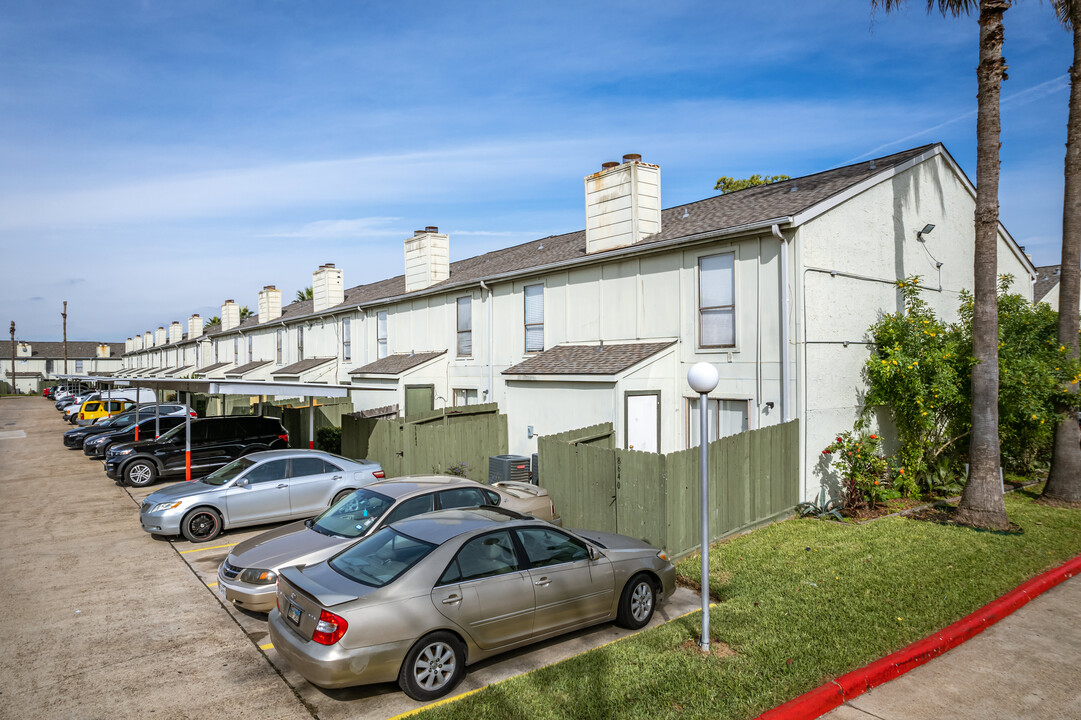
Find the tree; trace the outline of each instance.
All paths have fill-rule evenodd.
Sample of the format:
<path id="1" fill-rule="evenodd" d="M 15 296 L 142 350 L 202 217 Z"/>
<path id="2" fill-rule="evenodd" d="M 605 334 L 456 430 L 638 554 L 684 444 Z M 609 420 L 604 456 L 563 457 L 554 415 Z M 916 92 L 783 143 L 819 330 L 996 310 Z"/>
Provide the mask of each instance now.
<path id="1" fill-rule="evenodd" d="M 215 325 L 221 325 L 221 319 L 217 316 L 213 316 L 206 321 L 204 327 Z"/>
<path id="2" fill-rule="evenodd" d="M 313 290 L 311 286 L 310 286 L 296 292 L 295 302 L 301 302 L 313 299 Z"/>
<path id="3" fill-rule="evenodd" d="M 777 182 L 791 179 L 790 176 L 784 175 L 763 176 L 755 174 L 747 178 L 738 179 L 727 176 L 723 176 L 718 179 L 715 185 L 715 190 L 720 190 L 722 195 L 757 186 L 772 184 Z"/>
<path id="4" fill-rule="evenodd" d="M 979 61 L 977 69 L 977 193 L 974 217 L 975 231 L 973 325 L 973 355 L 976 363 L 972 370 L 972 424 L 969 475 L 955 518 L 957 522 L 978 527 L 1003 530 L 1009 527 L 999 476 L 1000 452 L 998 429 L 998 385 L 997 258 L 998 224 L 999 149 L 1001 132 L 1000 105 L 1001 82 L 1007 78 L 1002 49 L 1004 39 L 1003 16 L 1013 0 L 927 0 L 928 13 L 935 10 L 958 17 L 979 10 Z M 887 12 L 900 9 L 906 0 L 871 0 L 872 11 L 882 6 Z"/>
<path id="5" fill-rule="evenodd" d="M 1079 343 L 1079 302 L 1081 294 L 1081 3 L 1071 0 L 1057 0 L 1055 6 L 1061 22 L 1072 31 L 1073 51 L 1064 173 L 1064 196 L 1060 292 L 1057 336 L 1060 347 L 1075 361 L 1081 358 Z M 1053 443 L 1051 468 L 1043 494 L 1043 498 L 1076 503 L 1081 502 L 1081 432 L 1078 425 L 1077 406 L 1058 408 L 1061 412 Z M 1079 393 L 1079 384 L 1076 378 L 1066 388 L 1069 393 Z"/>
<path id="6" fill-rule="evenodd" d="M 239 313 L 239 318 L 242 320 L 252 316 L 254 313 L 246 306 L 241 306 Z"/>

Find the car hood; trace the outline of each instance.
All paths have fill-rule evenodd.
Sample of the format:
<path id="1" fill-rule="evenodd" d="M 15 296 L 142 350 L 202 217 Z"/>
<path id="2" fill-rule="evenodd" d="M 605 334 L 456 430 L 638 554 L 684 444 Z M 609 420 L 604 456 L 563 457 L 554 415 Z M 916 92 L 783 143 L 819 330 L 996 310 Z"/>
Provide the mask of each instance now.
<path id="1" fill-rule="evenodd" d="M 620 551 L 647 551 L 658 552 L 657 548 L 641 540 L 618 534 L 589 530 L 581 530 L 575 529 L 574 532 L 582 537 L 599 543 L 605 550 Z"/>
<path id="2" fill-rule="evenodd" d="M 82 426 L 65 432 L 64 435 L 70 437 L 75 437 L 111 431 L 113 428 L 104 428 L 93 425 L 88 426 Z"/>
<path id="3" fill-rule="evenodd" d="M 250 568 L 277 569 L 283 566 L 304 565 L 324 560 L 332 554 L 357 541 L 357 538 L 345 538 L 325 535 L 307 527 L 303 521 L 288 524 L 244 541 L 233 548 L 228 557 L 229 562 L 237 567 Z"/>
<path id="4" fill-rule="evenodd" d="M 114 445 L 112 449 L 116 451 L 129 448 L 136 451 L 144 449 L 149 449 L 160 444 L 158 440 L 151 439 L 149 440 L 144 440 L 128 442 Z"/>
<path id="5" fill-rule="evenodd" d="M 197 481 L 192 482 L 180 482 L 160 489 L 147 496 L 145 502 L 156 503 L 178 500 L 221 490 L 228 486 L 213 486 Z"/>

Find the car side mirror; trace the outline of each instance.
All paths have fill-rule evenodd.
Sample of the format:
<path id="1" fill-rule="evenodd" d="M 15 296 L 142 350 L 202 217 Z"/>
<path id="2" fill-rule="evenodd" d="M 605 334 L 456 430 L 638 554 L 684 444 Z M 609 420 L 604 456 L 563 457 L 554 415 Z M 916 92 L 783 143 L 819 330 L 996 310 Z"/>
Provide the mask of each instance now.
<path id="1" fill-rule="evenodd" d="M 249 482 L 246 478 L 242 478 L 237 480 L 235 484 L 237 488 L 238 487 L 244 488 L 249 486 Z"/>
<path id="2" fill-rule="evenodd" d="M 591 545 L 587 545 L 587 548 L 590 560 L 592 561 L 596 560 L 599 556 L 599 552 L 595 547 Z"/>

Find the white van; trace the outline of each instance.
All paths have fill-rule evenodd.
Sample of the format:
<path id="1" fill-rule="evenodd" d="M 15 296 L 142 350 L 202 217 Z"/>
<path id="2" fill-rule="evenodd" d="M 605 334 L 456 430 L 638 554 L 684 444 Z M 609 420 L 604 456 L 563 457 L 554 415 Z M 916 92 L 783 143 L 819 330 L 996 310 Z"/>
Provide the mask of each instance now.
<path id="1" fill-rule="evenodd" d="M 85 402 L 103 400 L 130 400 L 137 403 L 154 403 L 156 399 L 153 390 L 148 388 L 116 388 L 107 390 L 96 391 L 85 396 L 82 403 L 76 402 L 64 408 L 64 418 L 69 422 L 74 423 Z"/>

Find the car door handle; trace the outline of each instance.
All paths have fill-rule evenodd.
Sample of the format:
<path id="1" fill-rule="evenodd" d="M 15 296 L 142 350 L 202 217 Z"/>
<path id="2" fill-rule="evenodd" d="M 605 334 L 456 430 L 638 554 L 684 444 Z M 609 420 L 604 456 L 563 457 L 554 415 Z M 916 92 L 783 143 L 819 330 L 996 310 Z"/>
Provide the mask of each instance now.
<path id="1" fill-rule="evenodd" d="M 458 595 L 454 594 L 449 596 L 442 600 L 442 604 L 446 605 L 450 605 L 458 603 L 462 599 Z"/>
<path id="2" fill-rule="evenodd" d="M 533 585 L 540 586 L 547 586 L 550 584 L 550 580 L 546 577 L 542 577 L 535 581 Z"/>
<path id="3" fill-rule="evenodd" d="M 276 488 L 280 488 L 279 489 L 288 487 L 288 485 L 284 483 L 283 483 L 276 485 Z"/>

